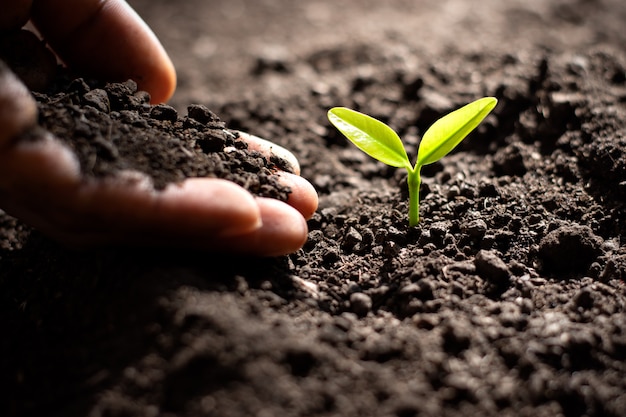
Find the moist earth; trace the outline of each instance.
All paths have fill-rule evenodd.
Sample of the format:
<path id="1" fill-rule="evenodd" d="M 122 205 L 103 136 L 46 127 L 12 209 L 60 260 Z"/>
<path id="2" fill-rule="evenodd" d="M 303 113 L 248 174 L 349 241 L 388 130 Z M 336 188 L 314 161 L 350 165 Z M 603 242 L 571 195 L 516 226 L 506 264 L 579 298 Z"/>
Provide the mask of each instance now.
<path id="1" fill-rule="evenodd" d="M 74 250 L 63 247 L 6 214 L 0 215 L 0 294 L 2 415 L 17 416 L 566 416 L 626 416 L 626 213 L 626 57 L 625 6 L 621 1 L 484 2 L 438 1 L 343 2 L 340 10 L 331 2 L 131 1 L 153 27 L 179 67 L 180 87 L 170 106 L 149 106 L 131 82 L 99 86 L 78 79 L 52 92 L 38 94 L 42 126 L 62 137 L 79 154 L 84 175 L 107 176 L 130 167 L 149 174 L 158 188 L 187 176 L 238 174 L 250 178 L 271 177 L 272 164 L 253 154 L 259 165 L 247 172 L 248 163 L 232 162 L 222 149 L 235 147 L 237 130 L 249 131 L 291 149 L 320 196 L 320 207 L 309 222 L 309 239 L 301 251 L 280 258 L 254 259 L 177 250 Z M 330 106 L 346 106 L 369 113 L 396 129 L 414 158 L 421 134 L 440 116 L 483 95 L 500 99 L 495 111 L 450 156 L 423 169 L 420 226 L 408 228 L 406 174 L 367 158 L 329 125 L 324 114 Z M 149 160 L 136 141 L 173 143 L 153 147 Z M 222 160 L 216 174 L 207 161 Z M 265 191 L 278 189 L 271 182 L 262 182 Z"/>
<path id="2" fill-rule="evenodd" d="M 256 195 L 275 198 L 286 201 L 290 192 L 288 188 L 280 185 L 272 173 L 287 164 L 274 157 L 270 161 L 255 151 L 248 151 L 247 143 L 239 138 L 239 132 L 228 130 L 218 116 L 205 106 L 196 104 L 188 106 L 186 116 L 180 117 L 176 109 L 165 104 L 149 106 L 150 94 L 138 90 L 135 81 L 90 86 L 84 79 L 75 79 L 67 83 L 62 83 L 61 91 L 35 95 L 38 100 L 39 125 L 52 133 L 75 152 L 78 158 L 83 176 L 90 178 L 104 178 L 114 176 L 122 172 L 139 172 L 149 177 L 155 189 L 160 190 L 170 183 L 176 183 L 190 177 L 219 177 L 235 182 Z"/>

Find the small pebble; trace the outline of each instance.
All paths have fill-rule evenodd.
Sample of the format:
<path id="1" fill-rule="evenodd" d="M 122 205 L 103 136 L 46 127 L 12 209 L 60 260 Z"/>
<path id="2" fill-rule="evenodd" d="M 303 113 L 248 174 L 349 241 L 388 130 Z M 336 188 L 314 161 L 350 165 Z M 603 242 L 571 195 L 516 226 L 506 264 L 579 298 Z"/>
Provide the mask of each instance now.
<path id="1" fill-rule="evenodd" d="M 150 112 L 150 117 L 157 120 L 175 122 L 178 117 L 178 113 L 175 108 L 165 104 L 160 104 L 153 106 Z"/>
<path id="2" fill-rule="evenodd" d="M 509 269 L 504 261 L 499 257 L 495 251 L 480 250 L 477 254 L 474 261 L 478 274 L 484 279 L 497 284 L 502 284 L 509 281 L 510 273 Z"/>
<path id="3" fill-rule="evenodd" d="M 110 109 L 110 103 L 108 95 L 106 91 L 102 89 L 95 89 L 84 93 L 83 100 L 86 105 L 89 105 L 102 112 L 109 113 Z"/>
<path id="4" fill-rule="evenodd" d="M 208 124 L 210 122 L 219 122 L 220 118 L 216 115 L 204 105 L 195 104 L 189 106 L 187 110 L 188 110 L 188 117 L 204 125 Z"/>
<path id="5" fill-rule="evenodd" d="M 471 237 L 478 238 L 482 238 L 485 234 L 487 230 L 487 225 L 485 221 L 481 219 L 476 219 L 478 220 L 473 220 L 467 223 L 462 225 L 462 231 Z"/>

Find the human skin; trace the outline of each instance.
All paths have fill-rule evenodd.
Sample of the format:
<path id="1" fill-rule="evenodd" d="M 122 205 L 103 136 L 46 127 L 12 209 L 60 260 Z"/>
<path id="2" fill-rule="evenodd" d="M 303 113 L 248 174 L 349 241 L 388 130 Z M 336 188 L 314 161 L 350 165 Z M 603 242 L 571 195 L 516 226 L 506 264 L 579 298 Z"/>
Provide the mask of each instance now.
<path id="1" fill-rule="evenodd" d="M 114 178 L 99 180 L 83 178 L 76 157 L 56 138 L 36 126 L 36 106 L 26 87 L 9 71 L 0 68 L 0 208 L 36 227 L 54 238 L 74 246 L 127 245 L 179 247 L 266 256 L 282 255 L 299 249 L 307 238 L 306 221 L 317 208 L 317 195 L 310 183 L 300 177 L 297 159 L 286 150 L 254 136 L 241 134 L 251 147 L 267 155 L 276 154 L 290 161 L 295 173 L 279 172 L 278 179 L 293 190 L 287 203 L 253 196 L 233 182 L 211 178 L 196 178 L 168 186 L 162 191 L 155 191 L 148 178 L 138 172 L 124 172 Z M 19 29 L 29 18 L 63 63 L 84 73 L 104 80 L 121 81 L 131 78 L 136 80 L 140 88 L 150 93 L 153 102 L 164 102 L 175 92 L 176 76 L 172 62 L 154 34 L 128 4 L 120 0 L 0 0 L 0 9 L 7 12 L 0 19 L 0 30 Z"/>

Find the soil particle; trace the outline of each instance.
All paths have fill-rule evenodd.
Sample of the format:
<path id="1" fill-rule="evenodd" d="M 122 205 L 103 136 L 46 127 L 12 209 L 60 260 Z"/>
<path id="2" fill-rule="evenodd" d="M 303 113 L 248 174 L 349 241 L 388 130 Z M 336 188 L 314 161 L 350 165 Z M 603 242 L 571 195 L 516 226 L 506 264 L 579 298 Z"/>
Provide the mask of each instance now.
<path id="1" fill-rule="evenodd" d="M 353 312 L 360 316 L 364 316 L 371 311 L 372 307 L 372 299 L 367 294 L 356 292 L 350 295 L 350 306 Z"/>
<path id="2" fill-rule="evenodd" d="M 484 236 L 488 229 L 486 222 L 482 219 L 475 219 L 461 225 L 462 231 L 472 238 L 476 238 L 480 239 Z"/>
<path id="3" fill-rule="evenodd" d="M 510 272 L 506 264 L 495 251 L 481 250 L 476 254 L 474 262 L 478 273 L 481 277 L 498 285 L 505 285 L 509 282 Z"/>
<path id="4" fill-rule="evenodd" d="M 585 226 L 569 225 L 565 225 L 547 234 L 540 242 L 538 254 L 544 270 L 549 273 L 565 273 L 577 270 L 581 270 L 585 271 L 591 264 L 601 253 L 602 239 L 595 235 L 589 227 Z"/>

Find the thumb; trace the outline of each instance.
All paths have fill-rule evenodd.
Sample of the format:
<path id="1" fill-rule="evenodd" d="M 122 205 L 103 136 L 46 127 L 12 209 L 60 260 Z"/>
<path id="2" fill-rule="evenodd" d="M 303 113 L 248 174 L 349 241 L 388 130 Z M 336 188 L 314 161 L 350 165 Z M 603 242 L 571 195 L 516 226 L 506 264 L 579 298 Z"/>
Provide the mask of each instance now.
<path id="1" fill-rule="evenodd" d="M 114 81 L 136 80 L 140 89 L 150 92 L 154 103 L 167 101 L 173 93 L 176 85 L 176 74 L 172 63 L 156 36 L 134 10 L 124 0 L 38 0 L 33 2 L 31 14 L 32 21 L 52 48 L 68 66 L 97 78 Z"/>

